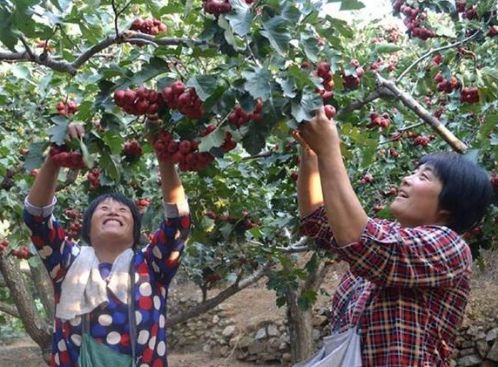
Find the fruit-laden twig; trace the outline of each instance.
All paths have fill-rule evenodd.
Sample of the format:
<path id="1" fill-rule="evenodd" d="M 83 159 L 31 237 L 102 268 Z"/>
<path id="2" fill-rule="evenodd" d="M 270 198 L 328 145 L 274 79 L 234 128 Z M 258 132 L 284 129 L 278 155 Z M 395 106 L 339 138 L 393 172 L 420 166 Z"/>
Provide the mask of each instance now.
<path id="1" fill-rule="evenodd" d="M 483 32 L 480 29 L 473 34 L 471 36 L 467 37 L 460 41 L 441 47 L 434 49 L 430 49 L 424 54 L 407 67 L 400 75 L 396 80 L 396 83 L 399 83 L 402 78 L 408 74 L 410 70 L 423 60 L 428 57 L 435 53 L 448 49 L 452 48 L 457 47 L 471 40 Z"/>
<path id="2" fill-rule="evenodd" d="M 396 97 L 407 107 L 416 113 L 421 119 L 432 127 L 434 131 L 438 134 L 456 151 L 460 153 L 464 153 L 468 147 L 461 141 L 450 131 L 435 117 L 412 97 L 411 95 L 399 89 L 393 81 L 387 80 L 378 74 L 377 75 L 377 81 L 378 87 L 382 87 L 390 91 Z"/>
<path id="3" fill-rule="evenodd" d="M 23 52 L 0 52 L 0 61 L 21 62 L 26 61 L 31 62 L 48 67 L 56 71 L 76 75 L 78 69 L 95 55 L 101 51 L 115 44 L 136 42 L 137 40 L 155 44 L 159 46 L 179 45 L 182 44 L 188 45 L 192 44 L 201 45 L 206 45 L 210 46 L 208 42 L 183 38 L 159 38 L 157 39 L 153 36 L 132 31 L 126 31 L 116 36 L 108 37 L 95 45 L 83 53 L 72 63 L 55 60 L 46 53 L 38 54 L 34 53 L 28 48 Z"/>
<path id="4" fill-rule="evenodd" d="M 256 282 L 264 276 L 265 276 L 272 265 L 269 263 L 262 266 L 262 267 L 246 278 L 238 282 L 233 283 L 233 284 L 219 293 L 214 297 L 193 307 L 182 313 L 168 318 L 166 322 L 166 326 L 169 327 L 186 321 L 191 318 L 199 315 L 207 311 L 212 309 L 236 293 Z"/>

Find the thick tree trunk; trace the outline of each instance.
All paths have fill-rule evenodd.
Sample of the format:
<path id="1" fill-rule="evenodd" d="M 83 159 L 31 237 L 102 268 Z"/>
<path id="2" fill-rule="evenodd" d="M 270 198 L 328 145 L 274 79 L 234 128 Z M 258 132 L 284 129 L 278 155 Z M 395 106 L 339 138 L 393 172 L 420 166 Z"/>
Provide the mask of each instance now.
<path id="1" fill-rule="evenodd" d="M 290 339 L 291 355 L 291 359 L 292 363 L 296 363 L 306 359 L 315 351 L 315 344 L 313 340 L 312 307 L 306 310 L 300 309 L 298 302 L 302 291 L 311 290 L 317 292 L 322 282 L 327 270 L 328 264 L 323 262 L 317 266 L 315 270 L 310 272 L 308 278 L 295 289 L 289 290 L 287 294 L 287 316 Z"/>
<path id="2" fill-rule="evenodd" d="M 14 260 L 10 257 L 0 255 L 0 272 L 3 276 L 5 283 L 16 306 L 21 320 L 25 329 L 28 334 L 40 347 L 45 354 L 51 347 L 51 329 L 45 320 L 43 320 L 37 312 L 34 300 L 29 291 L 23 275 L 19 267 L 18 261 Z"/>
<path id="3" fill-rule="evenodd" d="M 300 290 L 296 289 L 297 290 L 290 290 L 287 294 L 287 314 L 291 351 L 291 359 L 293 364 L 303 360 L 312 354 L 314 350 L 314 343 L 312 335 L 313 328 L 312 325 L 312 309 L 304 310 L 299 308 L 298 302 Z"/>

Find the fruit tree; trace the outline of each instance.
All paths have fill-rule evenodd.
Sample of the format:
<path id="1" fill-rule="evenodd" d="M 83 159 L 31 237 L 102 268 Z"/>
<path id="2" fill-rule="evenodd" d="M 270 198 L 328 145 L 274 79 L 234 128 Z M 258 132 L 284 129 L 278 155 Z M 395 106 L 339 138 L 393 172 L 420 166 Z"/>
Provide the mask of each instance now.
<path id="1" fill-rule="evenodd" d="M 204 301 L 185 314 L 168 315 L 170 324 L 178 323 L 218 304 L 242 288 L 262 278 L 276 291 L 278 304 L 288 306 L 293 360 L 300 360 L 313 350 L 310 309 L 328 265 L 328 255 L 301 236 L 298 226 L 295 187 L 298 151 L 289 131 L 309 119 L 324 104 L 327 115 L 338 121 L 351 180 L 370 215 L 390 216 L 386 205 L 395 194 L 400 175 L 411 169 L 419 156 L 432 151 L 453 149 L 483 164 L 490 172 L 493 185 L 498 188 L 498 70 L 498 24 L 496 0 L 393 0 L 392 12 L 400 21 L 400 27 L 386 26 L 378 21 L 354 26 L 323 10 L 326 0 L 215 0 L 170 2 L 154 0 L 7 0 L 0 3 L 0 74 L 0 139 L 0 314 L 21 319 L 30 336 L 45 350 L 49 346 L 52 305 L 50 286 L 22 224 L 22 202 L 44 157 L 49 153 L 64 169 L 59 179 L 57 217 L 64 222 L 67 236 L 78 240 L 83 211 L 90 199 L 105 191 L 118 190 L 133 198 L 143 213 L 143 243 L 162 215 L 154 154 L 179 164 L 191 204 L 195 226 L 181 271 L 203 289 Z M 496 239 L 497 212 L 493 207 L 484 223 L 466 234 L 478 258 L 478 246 L 492 246 Z M 69 122 L 85 123 L 87 134 L 81 141 L 69 144 L 64 140 Z M 361 1 L 329 0 L 340 5 L 342 11 L 362 8 Z M 215 298 L 208 297 L 212 287 L 223 288 Z M 154 144 L 146 143 L 149 134 Z"/>

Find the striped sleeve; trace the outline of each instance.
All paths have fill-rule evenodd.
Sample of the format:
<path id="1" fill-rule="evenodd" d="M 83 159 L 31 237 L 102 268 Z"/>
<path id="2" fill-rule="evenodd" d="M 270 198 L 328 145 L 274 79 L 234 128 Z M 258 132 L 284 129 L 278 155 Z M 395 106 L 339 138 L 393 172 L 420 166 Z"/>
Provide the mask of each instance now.
<path id="1" fill-rule="evenodd" d="M 452 287 L 459 283 L 463 275 L 467 275 L 471 270 L 472 258 L 469 247 L 458 234 L 446 227 L 438 226 L 421 226 L 413 228 L 402 228 L 396 223 L 369 219 L 360 240 L 342 247 L 334 244 L 334 249 L 342 259 L 350 263 L 350 270 L 355 274 L 383 286 L 394 287 Z"/>

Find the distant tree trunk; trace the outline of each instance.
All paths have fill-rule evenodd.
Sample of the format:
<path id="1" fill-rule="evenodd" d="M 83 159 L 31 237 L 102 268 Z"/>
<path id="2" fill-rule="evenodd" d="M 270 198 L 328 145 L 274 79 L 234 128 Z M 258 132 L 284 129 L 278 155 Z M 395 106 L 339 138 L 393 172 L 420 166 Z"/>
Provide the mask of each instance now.
<path id="1" fill-rule="evenodd" d="M 301 309 L 298 302 L 302 292 L 306 290 L 312 290 L 317 292 L 322 282 L 327 270 L 327 264 L 321 263 L 314 271 L 309 274 L 308 278 L 304 281 L 294 290 L 289 290 L 287 294 L 287 316 L 290 340 L 291 354 L 291 360 L 293 364 L 306 359 L 315 351 L 315 344 L 313 340 L 312 308 L 305 310 Z"/>

